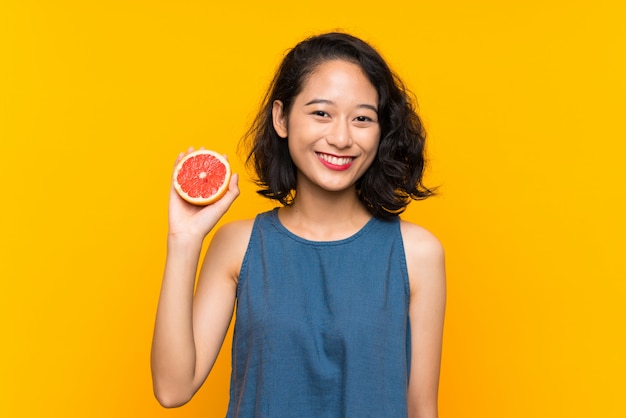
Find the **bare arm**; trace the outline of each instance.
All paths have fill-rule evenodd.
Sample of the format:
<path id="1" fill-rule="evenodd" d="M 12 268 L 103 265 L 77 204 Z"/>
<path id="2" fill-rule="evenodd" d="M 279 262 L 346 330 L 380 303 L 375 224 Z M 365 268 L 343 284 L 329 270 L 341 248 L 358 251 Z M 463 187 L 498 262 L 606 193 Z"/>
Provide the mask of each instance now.
<path id="1" fill-rule="evenodd" d="M 194 287 L 201 249 L 204 238 L 214 227 L 238 195 L 237 176 L 233 175 L 227 193 L 221 200 L 207 207 L 199 207 L 191 205 L 181 199 L 172 188 L 170 192 L 168 245 L 166 262 L 157 312 L 152 346 L 151 363 L 155 396 L 163 406 L 170 407 L 180 406 L 189 400 L 205 380 L 218 354 L 232 315 L 235 297 L 237 267 L 235 251 L 225 251 L 238 239 L 218 230 L 207 251 L 194 298 Z"/>
<path id="2" fill-rule="evenodd" d="M 411 328 L 412 355 L 408 393 L 409 418 L 438 418 L 438 392 L 440 369 L 446 293 L 444 251 L 438 240 L 427 231 L 415 225 L 403 222 L 402 229 L 405 244 L 411 291 L 409 313 Z"/>

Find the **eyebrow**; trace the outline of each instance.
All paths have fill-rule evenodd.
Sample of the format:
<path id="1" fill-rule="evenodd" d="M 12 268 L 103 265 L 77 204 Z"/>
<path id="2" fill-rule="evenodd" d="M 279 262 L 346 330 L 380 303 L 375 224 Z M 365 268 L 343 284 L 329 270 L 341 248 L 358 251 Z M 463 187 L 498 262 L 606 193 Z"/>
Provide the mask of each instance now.
<path id="1" fill-rule="evenodd" d="M 334 105 L 336 104 L 332 101 L 327 99 L 314 99 L 304 104 L 307 106 L 315 104 L 323 104 Z M 363 103 L 365 104 L 361 104 L 357 105 L 357 108 L 364 108 L 369 109 L 377 113 L 377 107 L 369 104 Z"/>

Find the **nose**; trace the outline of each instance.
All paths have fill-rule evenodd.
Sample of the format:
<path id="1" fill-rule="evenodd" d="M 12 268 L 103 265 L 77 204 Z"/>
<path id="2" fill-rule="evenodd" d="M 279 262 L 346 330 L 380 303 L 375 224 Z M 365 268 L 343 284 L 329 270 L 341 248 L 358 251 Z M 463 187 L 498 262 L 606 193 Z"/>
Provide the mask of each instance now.
<path id="1" fill-rule="evenodd" d="M 326 137 L 327 143 L 334 146 L 339 149 L 344 149 L 350 147 L 352 144 L 352 138 L 349 123 L 346 121 L 341 121 L 337 120 L 333 125 L 331 130 Z"/>

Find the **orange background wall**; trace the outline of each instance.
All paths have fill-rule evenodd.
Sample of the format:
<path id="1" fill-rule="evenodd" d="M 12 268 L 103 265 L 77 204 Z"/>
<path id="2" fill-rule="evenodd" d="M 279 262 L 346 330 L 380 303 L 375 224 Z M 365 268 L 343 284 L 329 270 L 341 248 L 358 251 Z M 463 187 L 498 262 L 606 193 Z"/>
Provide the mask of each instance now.
<path id="1" fill-rule="evenodd" d="M 176 410 L 163 410 L 152 397 L 149 367 L 150 341 L 164 258 L 166 230 L 166 203 L 171 166 L 177 154 L 189 146 L 205 146 L 229 154 L 235 170 L 241 172 L 243 193 L 226 219 L 249 217 L 271 206 L 257 198 L 236 154 L 236 145 L 284 51 L 305 36 L 341 27 L 376 45 L 416 93 L 430 136 L 430 184 L 441 184 L 441 197 L 411 205 L 404 218 L 425 225 L 439 236 L 447 248 L 449 291 L 440 399 L 442 417 L 625 417 L 626 365 L 625 173 L 626 9 L 622 1 L 536 0 L 512 3 L 499 1 L 291 2 L 129 1 L 113 0 L 108 2 L 4 0 L 0 6 L 0 173 L 2 197 L 0 223 L 0 417 L 223 417 L 227 401 L 230 345 L 226 344 L 213 374 L 191 404 Z"/>

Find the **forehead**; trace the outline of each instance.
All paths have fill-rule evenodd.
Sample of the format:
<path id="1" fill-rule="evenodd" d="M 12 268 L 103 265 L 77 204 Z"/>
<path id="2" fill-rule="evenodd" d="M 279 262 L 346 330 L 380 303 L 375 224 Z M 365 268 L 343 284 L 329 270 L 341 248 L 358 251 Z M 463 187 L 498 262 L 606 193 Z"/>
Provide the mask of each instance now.
<path id="1" fill-rule="evenodd" d="M 298 96 L 319 95 L 330 95 L 337 98 L 344 97 L 359 97 L 367 101 L 377 102 L 378 98 L 378 93 L 375 87 L 369 80 L 362 68 L 358 64 L 348 61 L 340 59 L 324 61 L 316 66 L 306 79 L 304 79 Z"/>

